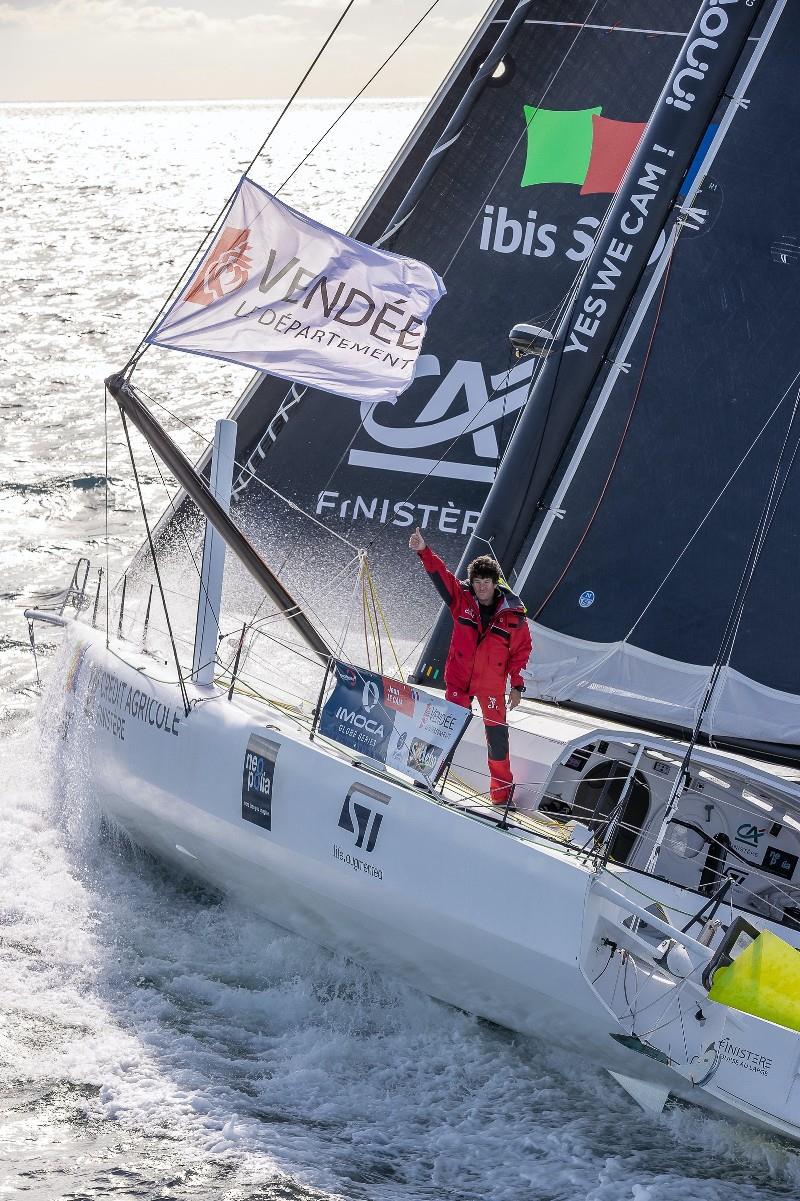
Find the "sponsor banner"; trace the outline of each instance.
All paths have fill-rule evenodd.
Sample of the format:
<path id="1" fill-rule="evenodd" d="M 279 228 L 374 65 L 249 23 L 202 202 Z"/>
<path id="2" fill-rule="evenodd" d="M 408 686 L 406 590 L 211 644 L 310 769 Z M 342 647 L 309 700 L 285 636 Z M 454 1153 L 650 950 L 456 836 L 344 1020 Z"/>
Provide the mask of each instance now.
<path id="1" fill-rule="evenodd" d="M 241 801 L 242 805 L 241 813 L 242 819 L 271 831 L 272 798 L 275 764 L 279 749 L 279 744 L 253 732 L 248 741 L 243 764 Z"/>
<path id="2" fill-rule="evenodd" d="M 398 681 L 336 660 L 333 666 L 334 688 L 320 715 L 319 730 L 320 734 L 426 784 L 435 781 L 443 768 L 449 753 L 458 742 L 471 716 L 469 710 Z"/>
<path id="3" fill-rule="evenodd" d="M 125 741 L 132 728 L 141 725 L 153 733 L 159 732 L 168 736 L 179 737 L 182 714 L 143 687 L 134 686 L 100 665 L 93 665 L 87 677 L 84 711 L 88 719 L 98 729 L 121 741 Z M 77 689 L 82 661 L 82 652 L 75 659 L 70 672 L 70 686 Z M 149 683 L 142 678 L 142 685 Z"/>
<path id="4" fill-rule="evenodd" d="M 423 263 L 369 246 L 329 229 L 292 209 L 243 176 L 222 227 L 186 289 L 147 340 L 161 346 L 240 363 L 298 383 L 365 402 L 393 401 L 411 382 L 429 314 L 446 289 L 440 277 Z"/>

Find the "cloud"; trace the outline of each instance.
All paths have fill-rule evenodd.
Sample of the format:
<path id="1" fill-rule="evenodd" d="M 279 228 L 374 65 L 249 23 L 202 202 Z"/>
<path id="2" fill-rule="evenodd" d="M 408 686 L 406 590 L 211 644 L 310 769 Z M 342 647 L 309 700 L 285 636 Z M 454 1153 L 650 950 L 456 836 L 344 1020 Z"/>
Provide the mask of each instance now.
<path id="1" fill-rule="evenodd" d="M 84 31 L 97 35 L 144 33 L 148 35 L 166 34 L 224 36 L 239 33 L 269 32 L 272 36 L 296 31 L 296 24 L 291 18 L 277 14 L 268 15 L 259 13 L 234 17 L 212 15 L 199 9 L 181 6 L 138 3 L 134 0 L 48 0 L 36 6 L 0 3 L 0 26 L 13 27 L 36 34 L 59 35 Z"/>
<path id="2" fill-rule="evenodd" d="M 0 95 L 7 101 L 234 98 L 288 95 L 344 9 L 346 0 L 203 0 L 0 0 Z M 411 20 L 410 7 L 419 16 L 430 0 L 406 0 L 398 5 L 357 0 L 303 89 L 306 96 L 339 96 L 351 93 L 406 32 Z M 428 21 L 371 89 L 373 95 L 421 94 L 430 90 L 465 38 L 446 23 L 426 31 Z M 441 9 L 451 10 L 456 23 L 466 22 L 465 11 L 485 6 L 486 0 L 441 0 Z"/>

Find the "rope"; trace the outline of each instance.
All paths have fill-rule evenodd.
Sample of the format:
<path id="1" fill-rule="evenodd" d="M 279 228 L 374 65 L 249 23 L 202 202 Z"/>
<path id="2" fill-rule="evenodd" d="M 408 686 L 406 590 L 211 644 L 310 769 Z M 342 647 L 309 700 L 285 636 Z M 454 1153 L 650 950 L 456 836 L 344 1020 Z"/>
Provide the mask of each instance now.
<path id="1" fill-rule="evenodd" d="M 350 603 L 348 607 L 340 639 L 335 645 L 334 650 L 334 658 L 339 658 L 342 656 L 346 640 L 349 633 L 350 627 L 355 609 L 358 596 L 365 557 L 365 552 L 361 551 L 358 557 L 359 568 L 355 579 Z"/>
<path id="2" fill-rule="evenodd" d="M 334 126 L 345 114 L 374 79 L 405 43 L 434 8 L 438 0 L 434 1 L 406 35 L 395 49 L 362 88 L 329 128 L 283 182 L 278 190 L 282 189 L 318 146 Z M 444 461 L 460 439 L 468 434 L 485 407 L 498 393 L 500 385 L 494 388 L 478 411 L 471 418 L 468 424 L 445 448 L 431 469 L 405 497 L 406 504 L 418 493 L 440 464 Z M 320 521 L 314 516 L 270 486 L 256 475 L 250 472 L 250 468 L 236 463 L 241 471 L 247 471 L 256 482 L 274 495 L 291 509 L 301 514 L 317 526 L 355 550 L 355 546 L 347 539 Z M 293 94 L 289 100 L 253 158 L 247 171 L 251 168 L 269 141 L 288 108 L 341 23 L 354 0 L 350 0 L 344 11 Z M 599 0 L 594 1 L 584 21 L 548 82 L 539 100 L 539 108 L 547 95 L 555 80 L 572 52 L 577 38 L 590 18 Z M 173 297 L 177 292 L 188 272 L 188 266 L 175 288 L 157 316 L 126 366 L 126 372 L 138 354 L 147 337 L 155 326 Z M 327 488 L 335 477 L 356 439 L 363 428 L 364 416 L 363 416 L 349 443 L 334 466 L 328 481 Z M 497 173 L 487 194 L 486 200 L 491 195 L 498 182 L 503 171 L 527 130 L 527 126 L 515 143 L 505 162 Z M 446 267 L 445 274 L 452 266 L 470 231 L 474 226 L 483 207 L 477 211 L 459 246 Z M 192 263 L 204 245 L 230 202 L 230 198 L 204 238 L 192 259 Z M 559 307 L 562 312 L 566 310 L 578 280 L 568 289 Z M 378 530 L 369 544 L 372 549 L 386 531 Z M 529 385 L 528 396 L 533 387 L 537 371 L 533 372 Z M 192 427 L 174 414 L 170 414 L 191 430 Z M 159 402 L 155 401 L 166 412 L 170 411 Z M 535 117 L 535 111 L 528 123 Z M 541 364 L 539 364 L 537 370 L 541 370 Z M 505 408 L 503 418 L 505 420 Z"/>
<path id="3" fill-rule="evenodd" d="M 367 575 L 367 582 L 369 590 L 369 600 L 372 620 L 375 628 L 376 644 L 376 653 L 380 671 L 382 675 L 384 671 L 383 656 L 383 647 L 380 632 L 379 618 L 377 609 L 375 589 L 373 584 L 371 575 L 368 570 Z"/>
<path id="4" fill-rule="evenodd" d="M 367 606 L 363 602 L 363 579 L 362 582 L 362 611 L 364 630 L 365 653 L 367 660 L 367 667 L 371 670 L 372 665 L 370 656 L 367 623 Z"/>
<path id="5" fill-rule="evenodd" d="M 534 112 L 503 163 L 496 174 L 486 195 L 479 205 L 469 226 L 442 273 L 443 278 L 447 276 L 494 190 L 523 137 L 527 136 L 527 129 L 555 82 L 558 75 L 568 60 L 580 35 L 584 30 L 600 0 L 593 0 L 590 9 L 545 87 Z M 470 432 L 476 420 L 501 389 L 499 385 L 494 388 L 463 430 L 449 442 L 431 468 L 419 481 L 404 498 L 404 503 L 408 503 L 420 490 L 445 460 L 457 443 Z M 586 269 L 584 264 L 567 290 L 555 311 L 555 318 L 559 323 L 568 309 Z M 361 420 L 350 441 L 334 466 L 323 490 L 327 490 L 341 467 L 363 426 L 365 415 Z M 386 529 L 377 531 L 368 545 L 371 550 L 385 534 Z M 544 360 L 542 360 L 533 374 L 528 387 L 528 399 Z M 298 396 L 298 400 L 308 391 L 305 387 Z"/>
<path id="6" fill-rule="evenodd" d="M 373 579 L 367 566 L 362 582 L 366 650 L 369 659 L 369 650 L 367 630 L 367 618 L 368 620 L 379 664 L 382 670 L 382 654 L 380 634 L 381 621 L 393 654 L 398 672 L 402 679 L 402 669 L 391 636 L 385 615 L 379 601 Z M 332 129 L 411 36 L 439 1 L 435 0 L 362 88 L 293 170 L 280 186 L 278 191 L 282 190 Z M 249 171 L 271 138 L 289 107 L 352 5 L 354 0 L 350 0 L 301 81 L 279 115 L 245 172 Z M 434 466 L 408 493 L 405 501 L 410 501 L 424 485 L 433 473 L 438 465 L 442 463 L 461 437 L 466 436 L 488 403 L 497 395 L 500 385 L 496 385 L 477 413 L 473 414 L 467 425 L 445 448 Z M 527 132 L 527 127 L 535 117 L 535 109 L 525 128 L 516 141 L 505 161 L 497 173 L 486 196 L 446 267 L 445 274 L 452 266 L 464 245 L 469 234 L 489 197 L 493 192 L 502 174 L 520 142 Z M 321 522 L 294 502 L 283 496 L 276 490 L 255 475 L 251 474 L 251 479 L 256 479 L 259 484 L 278 497 L 282 502 L 354 549 L 353 544 Z M 549 80 L 540 98 L 537 108 L 541 105 L 573 50 L 577 40 L 590 18 L 599 0 L 594 0 L 585 19 Z M 126 373 L 138 359 L 143 344 L 183 282 L 189 270 L 188 266 L 170 296 L 155 319 L 126 366 Z M 334 467 L 328 483 L 333 479 L 362 428 L 365 420 L 363 416 L 349 444 Z M 192 263 L 210 236 L 230 202 L 230 197 L 192 258 Z M 559 307 L 564 312 L 568 306 L 569 300 L 577 283 L 577 279 L 566 293 Z M 369 545 L 374 547 L 385 531 L 377 530 Z M 536 372 L 534 372 L 529 383 L 528 397 L 533 386 Z M 160 402 L 156 401 L 165 411 L 170 412 Z M 250 470 L 237 464 L 240 470 Z M 504 405 L 503 421 L 507 413 Z M 191 429 L 187 422 L 182 422 L 186 427 Z M 504 376 L 508 377 L 509 371 Z"/>
<path id="7" fill-rule="evenodd" d="M 365 643 L 367 639 L 367 626 L 369 622 L 369 629 L 375 650 L 376 664 L 382 672 L 382 656 L 380 648 L 379 632 L 375 624 L 373 611 L 369 603 L 368 570 L 365 557 L 364 564 L 364 570 L 362 574 L 362 600 L 364 615 Z M 369 648 L 367 645 L 367 652 L 368 662 L 371 667 L 371 661 L 369 655 Z"/>
<path id="8" fill-rule="evenodd" d="M 371 573 L 367 564 L 367 570 L 371 592 L 373 597 L 373 603 L 380 615 L 395 662 L 399 678 L 402 682 L 404 678 L 401 666 L 391 635 L 388 623 L 382 607 L 380 603 L 378 592 Z"/>

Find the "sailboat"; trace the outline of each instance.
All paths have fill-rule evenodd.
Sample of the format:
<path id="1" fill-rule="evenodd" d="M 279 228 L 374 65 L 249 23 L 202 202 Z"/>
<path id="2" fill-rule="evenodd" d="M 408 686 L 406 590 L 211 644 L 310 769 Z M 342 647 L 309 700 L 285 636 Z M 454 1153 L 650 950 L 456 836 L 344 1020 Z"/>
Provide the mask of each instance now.
<path id="1" fill-rule="evenodd" d="M 324 391 L 259 375 L 219 430 L 214 453 L 192 468 L 154 418 L 132 378 L 139 356 L 108 382 L 109 393 L 183 487 L 106 606 L 83 561 L 56 610 L 27 610 L 28 621 L 61 625 L 65 644 L 51 686 L 61 712 L 60 772 L 82 781 L 114 824 L 169 863 L 228 892 L 287 928 L 401 975 L 429 994 L 517 1030 L 557 1038 L 602 1065 L 644 1108 L 659 1113 L 671 1095 L 800 1139 L 800 790 L 794 770 L 800 738 L 800 680 L 791 652 L 797 381 L 790 327 L 798 243 L 790 217 L 795 98 L 786 89 L 800 35 L 800 15 L 781 0 L 709 0 L 670 4 L 669 26 L 626 20 L 631 7 L 574 2 L 570 21 L 560 5 L 525 1 L 494 4 L 359 219 L 354 235 L 430 264 L 445 277 L 449 295 L 435 308 L 413 381 L 394 406 L 336 407 Z M 443 626 L 431 630 L 411 681 L 384 668 L 378 627 L 420 616 L 407 535 L 417 522 L 450 558 L 490 546 L 530 612 L 535 650 L 512 735 L 516 810 L 487 803 L 481 742 L 470 726 L 437 740 L 450 715 L 440 694 Z M 191 670 L 172 624 L 155 640 L 151 580 L 185 576 L 195 504 L 208 521 Z M 353 582 L 338 570 L 372 530 L 367 557 L 355 555 L 370 663 L 357 663 L 311 612 L 309 577 L 325 578 L 338 606 Z M 294 679 L 282 698 L 259 682 L 255 634 L 303 654 L 316 698 L 304 708 Z M 237 637 L 221 638 L 220 538 L 233 571 L 232 609 L 255 609 Z"/>

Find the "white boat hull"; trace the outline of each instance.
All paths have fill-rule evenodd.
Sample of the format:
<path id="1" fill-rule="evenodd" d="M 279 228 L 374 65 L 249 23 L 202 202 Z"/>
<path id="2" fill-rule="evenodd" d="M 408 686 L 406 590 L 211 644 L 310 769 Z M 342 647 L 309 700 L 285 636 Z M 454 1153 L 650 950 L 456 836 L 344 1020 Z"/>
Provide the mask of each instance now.
<path id="1" fill-rule="evenodd" d="M 259 717 L 211 692 L 191 691 L 192 711 L 185 717 L 177 687 L 152 680 L 113 653 L 81 626 L 71 627 L 68 671 L 60 683 L 65 705 L 64 771 L 79 778 L 103 811 L 137 843 L 186 872 L 221 889 L 278 924 L 366 964 L 386 968 L 432 996 L 521 1032 L 554 1040 L 619 1073 L 741 1117 L 741 1101 L 693 1085 L 659 1060 L 635 1053 L 612 1037 L 629 1029 L 594 985 L 602 923 L 625 916 L 596 892 L 594 869 L 572 848 L 501 827 L 371 771 L 346 755 L 314 742 L 290 720 L 262 709 Z M 254 736 L 272 759 L 271 780 L 263 784 L 263 806 L 253 800 L 248 754 Z M 747 1116 L 771 1129 L 794 1133 L 793 1125 L 754 1113 Z M 666 905 L 681 899 L 669 885 L 655 881 Z"/>

